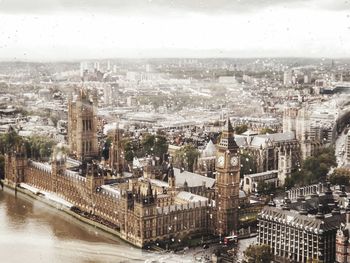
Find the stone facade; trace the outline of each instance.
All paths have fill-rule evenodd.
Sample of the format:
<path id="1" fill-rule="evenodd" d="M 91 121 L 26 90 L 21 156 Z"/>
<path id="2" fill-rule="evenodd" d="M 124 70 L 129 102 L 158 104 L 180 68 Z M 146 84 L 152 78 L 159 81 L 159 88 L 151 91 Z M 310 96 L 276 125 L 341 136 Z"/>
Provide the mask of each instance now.
<path id="1" fill-rule="evenodd" d="M 276 262 L 298 262 L 305 263 L 309 262 L 330 263 L 335 262 L 336 257 L 343 255 L 343 248 L 337 244 L 344 241 L 341 235 L 337 234 L 337 230 L 345 221 L 345 216 L 348 217 L 350 210 L 342 211 L 344 197 L 346 197 L 346 193 L 344 192 L 334 196 L 328 184 L 327 188 L 320 190 L 325 192 L 315 192 L 316 186 L 309 188 L 302 188 L 296 190 L 298 196 L 297 200 L 292 201 L 286 196 L 282 207 L 276 207 L 275 203 L 271 201 L 268 206 L 264 207 L 258 218 L 258 243 L 265 244 L 270 246 L 275 257 Z M 308 191 L 312 194 L 306 198 L 305 197 Z M 339 261 L 343 263 L 348 261 Z"/>
<path id="2" fill-rule="evenodd" d="M 215 234 L 222 236 L 228 235 L 237 230 L 238 224 L 239 187 L 239 173 L 240 169 L 238 148 L 234 140 L 232 127 L 228 120 L 220 143 L 217 158 L 219 164 L 217 180 L 196 174 L 186 174 L 174 169 L 171 164 L 163 164 L 161 169 L 145 168 L 143 172 L 120 177 L 113 182 L 106 183 L 108 170 L 95 161 L 89 162 L 84 161 L 76 170 L 67 168 L 67 158 L 62 148 L 55 148 L 50 164 L 32 161 L 26 158 L 24 148 L 20 147 L 6 155 L 5 174 L 5 181 L 18 187 L 28 185 L 41 190 L 43 194 L 48 193 L 54 194 L 71 203 L 73 211 L 78 211 L 107 222 L 110 227 L 120 232 L 120 236 L 129 242 L 139 247 L 164 242 L 175 243 L 192 236 Z M 85 161 L 84 150 L 81 156 Z"/>
<path id="3" fill-rule="evenodd" d="M 122 137 L 123 135 L 122 130 L 116 129 L 113 133 L 112 141 L 109 152 L 109 157 L 108 162 L 109 166 L 115 174 L 120 175 L 122 175 L 122 173 L 124 169 L 125 164 L 124 159 L 124 153 L 122 145 Z"/>
<path id="4" fill-rule="evenodd" d="M 337 226 L 334 222 L 335 218 L 314 218 L 298 214 L 297 212 L 287 211 L 272 207 L 268 207 L 263 209 L 262 213 L 259 218 L 259 229 L 258 242 L 261 244 L 266 244 L 270 246 L 277 258 L 284 259 L 288 259 L 294 262 L 309 262 L 313 260 L 319 260 L 316 262 L 322 262 L 333 263 L 335 258 L 335 239 Z M 284 262 L 283 260 L 278 262 Z"/>
<path id="5" fill-rule="evenodd" d="M 234 139 L 233 132 L 234 134 L 233 128 L 229 120 L 227 120 L 218 145 L 216 168 L 216 192 L 217 214 L 217 220 L 216 233 L 219 235 L 231 234 L 237 231 L 238 227 L 238 218 L 239 196 L 240 168 L 240 163 L 239 148 Z"/>
<path id="6" fill-rule="evenodd" d="M 99 153 L 98 147 L 97 132 L 97 97 L 95 93 L 91 98 L 87 90 L 81 89 L 79 93 L 75 99 L 70 96 L 68 103 L 68 141 L 70 149 L 72 155 L 81 160 L 83 157 L 97 157 Z"/>
<path id="7" fill-rule="evenodd" d="M 14 184 L 18 186 L 22 183 L 30 185 L 44 191 L 53 193 L 71 203 L 74 207 L 110 222 L 116 230 L 120 231 L 122 237 L 137 246 L 143 247 L 147 244 L 172 239 L 181 240 L 189 235 L 198 233 L 209 234 L 213 230 L 215 207 L 214 202 L 206 198 L 186 192 L 196 201 L 187 201 L 170 183 L 167 191 L 157 193 L 150 180 L 139 180 L 143 178 L 131 178 L 112 185 L 105 185 L 103 172 L 97 164 L 86 164 L 83 174 L 66 169 L 65 158 L 53 158 L 50 165 L 29 160 L 21 153 L 13 153 L 6 156 L 6 174 L 5 180 L 10 184 Z"/>

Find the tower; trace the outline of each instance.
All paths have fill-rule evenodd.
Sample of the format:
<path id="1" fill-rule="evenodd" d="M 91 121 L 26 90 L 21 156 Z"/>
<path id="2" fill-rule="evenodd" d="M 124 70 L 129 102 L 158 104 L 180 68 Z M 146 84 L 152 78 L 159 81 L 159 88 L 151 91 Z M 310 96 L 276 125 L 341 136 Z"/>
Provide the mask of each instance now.
<path id="1" fill-rule="evenodd" d="M 76 100 L 69 99 L 68 104 L 68 139 L 71 152 L 73 154 L 79 159 L 83 159 L 85 157 L 98 157 L 97 125 L 97 97 L 95 93 L 92 99 L 91 99 L 87 91 L 83 87 L 79 93 Z"/>
<path id="2" fill-rule="evenodd" d="M 122 137 L 122 131 L 116 128 L 114 132 L 113 139 L 110 149 L 109 154 L 109 165 L 112 169 L 114 171 L 119 175 L 121 175 L 123 171 L 124 162 L 123 161 L 123 152 L 121 139 Z"/>
<path id="3" fill-rule="evenodd" d="M 290 177 L 291 176 L 292 162 L 292 151 L 291 146 L 282 146 L 281 148 L 280 146 L 278 157 L 278 174 L 279 186 L 281 186 L 285 184 L 285 179 Z"/>
<path id="4" fill-rule="evenodd" d="M 65 174 L 66 170 L 66 156 L 62 148 L 59 148 L 57 145 L 54 149 L 52 156 L 51 163 L 51 177 L 52 175 L 51 186 L 52 187 L 51 191 L 56 192 L 58 191 L 57 186 L 58 176 L 62 176 Z"/>
<path id="5" fill-rule="evenodd" d="M 138 190 L 137 194 L 134 194 L 135 197 L 134 200 L 133 212 L 135 220 L 132 227 L 132 231 L 135 233 L 135 237 L 140 246 L 144 247 L 148 243 L 153 240 L 156 235 L 157 226 L 156 222 L 157 214 L 157 196 L 155 191 L 153 191 L 152 187 L 150 182 L 148 182 L 147 189 L 144 189 L 144 191 Z M 128 224 L 130 228 L 130 223 L 128 223 Z"/>
<path id="6" fill-rule="evenodd" d="M 167 173 L 168 179 L 169 189 L 174 193 L 176 189 L 176 183 L 175 179 L 174 170 L 172 164 L 170 164 L 168 168 Z"/>
<path id="7" fill-rule="evenodd" d="M 299 108 L 293 107 L 286 107 L 283 112 L 283 132 L 287 132 L 291 131 L 295 133 L 296 131 L 296 122 Z"/>
<path id="8" fill-rule="evenodd" d="M 86 166 L 86 185 L 88 192 L 88 197 L 87 199 L 90 206 L 90 212 L 95 213 L 95 207 L 97 202 L 95 193 L 99 190 L 97 189 L 103 185 L 104 185 L 104 176 L 103 172 L 100 168 L 96 163 L 83 163 L 84 166 Z"/>
<path id="9" fill-rule="evenodd" d="M 20 145 L 17 145 L 14 151 L 12 151 L 9 153 L 5 155 L 5 180 L 9 183 L 14 185 L 15 186 L 22 182 L 24 182 L 25 176 L 24 178 L 25 170 L 27 167 L 28 162 L 25 149 L 24 144 Z"/>
<path id="10" fill-rule="evenodd" d="M 216 234 L 221 235 L 230 235 L 232 232 L 237 231 L 238 225 L 239 188 L 240 172 L 240 163 L 239 148 L 234 139 L 234 131 L 229 118 L 228 118 L 222 132 L 220 141 L 217 146 L 216 163 L 216 169 L 217 173 L 216 178 L 216 208 L 217 212 L 216 229 Z"/>

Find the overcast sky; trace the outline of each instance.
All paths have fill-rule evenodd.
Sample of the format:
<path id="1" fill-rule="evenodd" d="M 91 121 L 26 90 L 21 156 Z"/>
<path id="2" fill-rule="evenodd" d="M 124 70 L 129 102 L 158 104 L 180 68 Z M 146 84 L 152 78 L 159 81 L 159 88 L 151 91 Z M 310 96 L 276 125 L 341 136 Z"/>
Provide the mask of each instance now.
<path id="1" fill-rule="evenodd" d="M 0 0 L 0 60 L 57 60 L 126 57 L 264 57 L 275 56 L 336 57 L 350 57 L 350 0 Z"/>

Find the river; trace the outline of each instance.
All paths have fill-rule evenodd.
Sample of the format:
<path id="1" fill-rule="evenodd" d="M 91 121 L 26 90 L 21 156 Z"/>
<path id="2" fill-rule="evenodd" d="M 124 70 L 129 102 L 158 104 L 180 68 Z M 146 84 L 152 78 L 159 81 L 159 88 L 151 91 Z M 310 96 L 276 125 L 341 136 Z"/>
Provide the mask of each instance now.
<path id="1" fill-rule="evenodd" d="M 77 263 L 82 262 L 86 263 L 111 262 L 193 262 L 193 256 L 189 253 L 184 255 L 180 255 L 169 253 L 162 254 L 152 253 L 135 248 L 115 237 L 105 233 L 91 226 L 84 224 L 61 211 L 59 211 L 27 196 L 20 193 L 15 198 L 14 191 L 5 188 L 4 191 L 0 191 L 0 262 L 9 263 L 36 263 L 43 262 L 58 263 L 62 262 L 67 263 Z"/>

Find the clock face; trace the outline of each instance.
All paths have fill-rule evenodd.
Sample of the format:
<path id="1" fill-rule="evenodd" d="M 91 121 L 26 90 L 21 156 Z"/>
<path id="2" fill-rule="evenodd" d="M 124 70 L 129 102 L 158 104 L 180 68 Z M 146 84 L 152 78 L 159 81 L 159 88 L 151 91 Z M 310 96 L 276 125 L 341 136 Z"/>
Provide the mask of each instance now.
<path id="1" fill-rule="evenodd" d="M 217 160 L 217 164 L 219 167 L 223 167 L 224 166 L 225 160 L 224 156 L 219 156 Z"/>
<path id="2" fill-rule="evenodd" d="M 238 157 L 235 156 L 231 158 L 230 161 L 230 162 L 232 166 L 237 166 L 238 164 Z"/>

